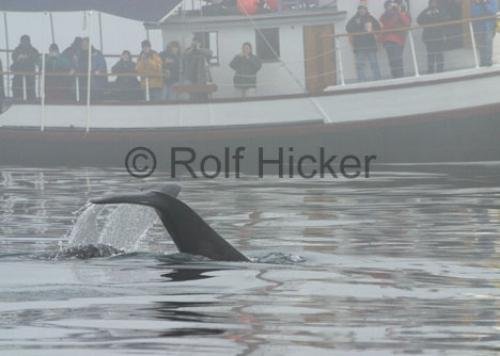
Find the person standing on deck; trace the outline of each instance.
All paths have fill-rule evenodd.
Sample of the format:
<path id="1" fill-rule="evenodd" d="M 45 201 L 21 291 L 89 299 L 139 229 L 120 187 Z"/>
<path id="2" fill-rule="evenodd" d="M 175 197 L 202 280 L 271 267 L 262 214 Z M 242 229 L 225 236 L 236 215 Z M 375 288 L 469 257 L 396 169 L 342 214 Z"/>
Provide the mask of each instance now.
<path id="1" fill-rule="evenodd" d="M 32 46 L 30 37 L 27 35 L 23 35 L 20 40 L 20 43 L 14 51 L 12 55 L 13 64 L 11 66 L 11 71 L 20 73 L 14 75 L 12 87 L 14 98 L 23 100 L 26 92 L 26 99 L 32 101 L 36 99 L 35 82 L 35 73 L 40 57 L 39 51 Z"/>
<path id="2" fill-rule="evenodd" d="M 395 78 L 399 78 L 404 76 L 404 66 L 403 55 L 407 34 L 406 28 L 410 26 L 411 22 L 410 16 L 406 12 L 401 10 L 401 5 L 397 2 L 393 0 L 389 0 L 384 3 L 385 11 L 380 20 L 382 26 L 382 30 L 387 31 L 382 34 L 381 40 L 387 53 L 392 77 Z"/>
<path id="3" fill-rule="evenodd" d="M 70 92 L 74 99 L 78 98 L 77 97 L 77 84 L 78 72 L 80 68 L 79 61 L 81 57 L 82 45 L 82 38 L 76 36 L 72 44 L 62 52 L 62 55 L 70 64 L 71 69 L 70 72 L 72 76 L 70 80 L 71 84 Z M 78 84 L 78 90 L 81 88 Z"/>
<path id="4" fill-rule="evenodd" d="M 445 26 L 439 25 L 448 20 L 448 16 L 438 7 L 438 0 L 430 0 L 427 8 L 421 12 L 417 19 L 417 23 L 422 26 L 424 26 L 422 37 L 423 41 L 426 45 L 427 53 L 428 73 L 443 72 L 444 68 L 444 51 L 446 44 Z"/>
<path id="5" fill-rule="evenodd" d="M 163 95 L 165 100 L 174 100 L 178 98 L 174 90 L 175 85 L 179 84 L 181 78 L 182 55 L 180 43 L 177 41 L 171 41 L 168 45 L 166 50 L 160 53 L 161 59 L 162 57 L 164 67 L 165 83 L 164 91 Z"/>
<path id="6" fill-rule="evenodd" d="M 90 45 L 90 42 L 88 38 L 84 38 L 81 43 L 81 48 L 80 57 L 78 61 L 80 78 L 80 89 L 81 97 L 87 99 L 87 93 L 89 61 L 89 51 L 91 51 L 90 55 L 91 59 L 90 68 L 92 77 L 91 82 L 91 98 L 93 99 L 97 98 L 102 99 L 103 95 L 108 83 L 107 72 L 107 64 L 103 55 L 99 50 Z"/>
<path id="7" fill-rule="evenodd" d="M 235 71 L 234 82 L 235 88 L 239 91 L 242 98 L 255 95 L 257 84 L 257 73 L 262 69 L 262 64 L 259 58 L 253 54 L 252 45 L 248 42 L 243 44 L 242 48 L 242 52 L 235 57 L 230 64 L 230 67 Z"/>
<path id="8" fill-rule="evenodd" d="M 497 0 L 472 0 L 471 7 L 471 15 L 475 18 L 484 18 L 473 22 L 474 33 L 480 58 L 480 66 L 492 66 L 493 62 L 492 58 L 493 56 L 493 42 L 496 31 L 496 16 L 498 8 Z M 483 19 L 486 17 L 492 17 L 490 18 Z"/>
<path id="9" fill-rule="evenodd" d="M 380 80 L 381 78 L 380 69 L 377 56 L 378 47 L 376 38 L 372 31 L 380 31 L 381 29 L 380 23 L 370 14 L 366 5 L 360 5 L 356 14 L 353 18 L 350 19 L 346 26 L 346 31 L 350 34 L 354 34 L 351 38 L 351 42 L 355 56 L 357 73 L 359 82 L 362 82 L 367 80 L 365 73 L 365 66 L 368 62 L 370 66 L 374 80 Z"/>
<path id="10" fill-rule="evenodd" d="M 112 97 L 121 101 L 125 101 L 138 100 L 140 96 L 140 84 L 137 78 L 136 65 L 132 59 L 130 51 L 126 50 L 122 52 L 120 59 L 112 68 L 112 74 L 116 75 L 117 77 L 113 85 Z"/>
<path id="11" fill-rule="evenodd" d="M 183 58 L 183 80 L 186 84 L 199 87 L 206 86 L 211 79 L 208 62 L 212 57 L 213 54 L 211 50 L 203 47 L 203 36 L 199 34 L 195 34 L 193 37 L 192 43 L 190 47 L 186 49 Z M 194 101 L 204 101 L 208 100 L 209 95 L 204 92 L 190 92 L 190 99 Z"/>
<path id="12" fill-rule="evenodd" d="M 72 88 L 69 76 L 71 69 L 71 63 L 66 57 L 60 54 L 58 44 L 51 44 L 49 48 L 49 52 L 45 57 L 45 92 L 46 100 L 55 102 L 70 98 L 67 94 Z"/>
<path id="13" fill-rule="evenodd" d="M 146 95 L 149 90 L 150 101 L 160 101 L 162 98 L 162 93 L 164 85 L 162 60 L 159 54 L 153 50 L 149 40 L 144 40 L 141 44 L 142 51 L 139 58 L 136 68 L 137 72 L 141 77 L 141 85 Z"/>

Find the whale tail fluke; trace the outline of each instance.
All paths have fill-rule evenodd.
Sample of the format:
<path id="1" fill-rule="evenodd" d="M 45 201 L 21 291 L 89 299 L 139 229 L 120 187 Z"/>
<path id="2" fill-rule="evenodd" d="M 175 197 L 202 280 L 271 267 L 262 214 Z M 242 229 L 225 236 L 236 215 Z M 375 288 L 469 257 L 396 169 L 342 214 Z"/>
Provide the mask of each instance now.
<path id="1" fill-rule="evenodd" d="M 169 233 L 180 252 L 194 255 L 203 256 L 213 260 L 222 261 L 241 261 L 249 262 L 247 258 L 226 241 L 216 232 L 195 212 L 188 206 L 176 198 L 180 192 L 180 187 L 176 185 L 167 185 L 141 193 L 110 196 L 100 199 L 91 200 L 92 203 L 100 205 L 107 204 L 126 204 L 141 205 L 151 207 L 155 209 L 165 227 Z"/>

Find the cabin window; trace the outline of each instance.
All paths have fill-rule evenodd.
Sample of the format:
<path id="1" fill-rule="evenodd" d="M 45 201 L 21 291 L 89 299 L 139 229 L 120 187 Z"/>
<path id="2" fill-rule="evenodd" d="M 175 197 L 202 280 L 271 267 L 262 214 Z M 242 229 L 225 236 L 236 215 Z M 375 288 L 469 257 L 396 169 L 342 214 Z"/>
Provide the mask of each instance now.
<path id="1" fill-rule="evenodd" d="M 196 33 L 196 35 L 201 37 L 203 41 L 202 45 L 203 47 L 211 50 L 212 52 L 212 57 L 209 61 L 210 66 L 211 65 L 218 65 L 220 64 L 219 55 L 219 36 L 218 32 L 214 31 L 210 32 L 202 32 Z"/>
<path id="2" fill-rule="evenodd" d="M 279 28 L 272 28 L 270 29 L 262 29 L 256 30 L 256 53 L 259 58 L 264 62 L 275 62 L 279 61 L 280 57 L 280 39 Z"/>

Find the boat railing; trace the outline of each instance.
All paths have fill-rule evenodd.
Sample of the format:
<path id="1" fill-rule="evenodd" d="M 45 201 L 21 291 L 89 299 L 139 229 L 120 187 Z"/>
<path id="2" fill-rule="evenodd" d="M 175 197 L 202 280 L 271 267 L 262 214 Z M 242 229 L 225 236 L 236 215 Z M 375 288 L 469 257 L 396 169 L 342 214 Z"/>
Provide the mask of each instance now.
<path id="1" fill-rule="evenodd" d="M 331 35 L 331 45 L 315 56 L 293 62 L 282 60 L 273 64 L 264 64 L 263 70 L 258 74 L 257 91 L 250 96 L 244 97 L 235 89 L 229 64 L 222 61 L 213 68 L 212 80 L 204 84 L 194 85 L 182 82 L 172 87 L 172 91 L 168 97 L 154 85 L 165 78 L 149 74 L 143 77 L 135 73 L 94 73 L 90 70 L 83 72 L 54 73 L 46 69 L 44 54 L 37 70 L 32 72 L 4 71 L 0 83 L 4 83 L 6 97 L 16 103 L 30 103 L 41 104 L 43 114 L 47 104 L 68 103 L 86 105 L 90 114 L 90 105 L 122 103 L 130 104 L 205 102 L 228 101 L 240 101 L 299 96 L 311 96 L 331 89 L 330 85 L 325 85 L 318 91 L 310 91 L 308 81 L 326 82 L 338 87 L 356 87 L 361 82 L 367 83 L 368 88 L 394 83 L 390 65 L 383 50 L 384 36 L 391 33 L 403 33 L 405 42 L 402 68 L 393 67 L 401 76 L 410 80 L 428 75 L 431 79 L 434 72 L 451 72 L 463 69 L 476 69 L 490 64 L 484 62 L 481 53 L 488 44 L 484 42 L 484 21 L 497 21 L 496 17 L 472 18 L 422 26 L 412 26 L 388 30 L 372 31 L 369 35 L 375 36 L 374 54 L 378 61 L 380 76 L 375 78 L 369 67 L 365 69 L 364 76 L 360 74 L 360 64 L 356 57 L 356 51 L 366 49 L 355 44 L 355 37 L 360 36 L 367 36 L 367 32 Z M 428 63 L 430 55 L 422 38 L 422 30 L 441 29 L 443 33 L 442 47 L 445 59 L 442 68 L 439 58 L 432 69 Z M 333 70 L 304 74 L 304 66 L 307 61 L 333 61 Z M 117 78 L 130 79 L 130 86 L 122 86 L 117 83 Z M 117 60 L 118 55 L 107 55 L 108 65 Z M 283 78 L 289 80 L 288 84 L 283 82 Z M 279 74 L 281 82 L 275 78 Z"/>
<path id="2" fill-rule="evenodd" d="M 477 69 L 483 66 L 492 66 L 491 62 L 482 58 L 482 51 L 487 52 L 490 45 L 494 50 L 493 37 L 488 40 L 487 35 L 494 35 L 487 27 L 494 26 L 496 31 L 496 22 L 499 16 L 488 16 L 486 17 L 470 18 L 423 25 L 407 26 L 392 29 L 370 30 L 366 32 L 336 34 L 331 36 L 334 41 L 336 61 L 336 83 L 343 86 L 361 82 L 367 82 L 404 77 L 419 77 L 423 75 L 467 69 Z M 383 53 L 385 48 L 389 42 L 394 41 L 394 35 L 400 36 L 403 46 L 403 61 L 390 62 L 388 53 Z M 371 36 L 376 40 L 371 42 L 367 36 Z M 490 20 L 492 25 L 484 26 Z M 375 73 L 378 65 L 379 73 Z"/>

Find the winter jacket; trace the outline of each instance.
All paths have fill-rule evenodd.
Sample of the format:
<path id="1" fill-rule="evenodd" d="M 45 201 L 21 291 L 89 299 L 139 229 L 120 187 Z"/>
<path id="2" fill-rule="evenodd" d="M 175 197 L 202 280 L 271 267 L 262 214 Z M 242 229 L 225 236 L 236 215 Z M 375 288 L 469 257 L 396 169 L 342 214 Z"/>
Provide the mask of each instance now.
<path id="1" fill-rule="evenodd" d="M 139 82 L 137 79 L 136 64 L 132 61 L 127 61 L 121 60 L 115 64 L 112 68 L 112 73 L 118 75 L 115 82 L 115 86 L 121 89 L 137 89 L 139 86 Z M 124 76 L 120 76 L 121 73 Z"/>
<path id="2" fill-rule="evenodd" d="M 30 45 L 26 46 L 20 44 L 14 51 L 12 55 L 13 63 L 11 66 L 11 70 L 21 72 L 34 72 L 39 62 L 40 56 L 39 52 L 34 47 Z"/>
<path id="3" fill-rule="evenodd" d="M 386 11 L 382 16 L 380 21 L 382 25 L 383 30 L 399 29 L 409 27 L 411 23 L 411 19 L 407 13 L 403 12 Z M 396 31 L 394 32 L 384 32 L 381 37 L 381 41 L 384 43 L 389 42 L 395 43 L 401 46 L 405 45 L 407 35 L 407 31 Z"/>
<path id="4" fill-rule="evenodd" d="M 473 0 L 471 4 L 471 16 L 478 18 L 482 17 L 495 16 L 498 10 L 497 0 Z M 477 32 L 487 32 L 491 31 L 494 32 L 496 27 L 496 18 L 486 19 L 472 22 L 474 23 L 474 30 Z"/>
<path id="5" fill-rule="evenodd" d="M 355 35 L 351 37 L 351 41 L 354 51 L 361 50 L 366 50 L 377 51 L 377 44 L 376 39 L 374 34 L 367 32 L 366 27 L 367 22 L 372 24 L 372 31 L 380 31 L 381 29 L 380 23 L 371 15 L 361 16 L 358 14 L 349 20 L 346 26 L 346 31 L 349 33 L 368 33 L 365 35 Z"/>
<path id="6" fill-rule="evenodd" d="M 66 49 L 62 52 L 62 56 L 66 58 L 69 62 L 71 66 L 71 70 L 75 71 L 76 72 L 78 71 L 80 67 L 79 62 L 81 55 L 82 50 L 78 47 L 74 45 L 72 45 Z"/>
<path id="7" fill-rule="evenodd" d="M 449 18 L 443 11 L 438 8 L 433 9 L 429 7 L 421 12 L 417 19 L 417 23 L 422 26 L 424 26 L 422 37 L 423 41 L 427 43 L 431 42 L 436 45 L 440 45 L 445 46 L 446 36 L 446 26 L 436 26 L 424 27 L 427 25 L 434 25 L 446 22 Z"/>
<path id="8" fill-rule="evenodd" d="M 140 57 L 136 66 L 137 73 L 141 76 L 141 85 L 143 89 L 146 89 L 146 77 L 149 81 L 149 89 L 162 89 L 164 86 L 163 71 L 163 67 L 162 60 L 159 54 L 151 50 L 149 54 L 141 53 Z"/>
<path id="9" fill-rule="evenodd" d="M 248 58 L 242 55 L 238 55 L 234 58 L 230 64 L 230 67 L 236 72 L 234 78 L 234 84 L 236 88 L 241 89 L 256 88 L 257 82 L 257 74 L 262 67 L 262 63 L 258 57 L 252 54 Z"/>
<path id="10" fill-rule="evenodd" d="M 91 72 L 93 73 L 92 82 L 92 89 L 102 89 L 106 87 L 108 82 L 107 73 L 107 64 L 105 59 L 103 55 L 98 49 L 92 48 L 91 65 Z M 78 71 L 82 76 L 85 80 L 88 69 L 88 51 L 84 50 L 80 52 L 80 55 L 78 61 L 79 66 Z M 99 71 L 99 75 L 94 74 Z"/>
<path id="11" fill-rule="evenodd" d="M 211 80 L 208 68 L 208 61 L 212 56 L 212 51 L 208 49 L 198 48 L 190 48 L 185 51 L 183 62 L 183 80 L 193 84 L 205 84 Z"/>
<path id="12" fill-rule="evenodd" d="M 71 67 L 70 61 L 65 57 L 59 54 L 54 56 L 50 55 L 45 55 L 45 70 L 46 74 L 45 81 L 45 94 L 47 100 L 62 100 L 69 97 L 68 93 L 74 88 L 74 83 L 69 76 L 63 74 L 69 74 Z"/>
<path id="13" fill-rule="evenodd" d="M 169 85 L 175 84 L 180 82 L 181 70 L 181 55 L 176 55 L 167 50 L 161 53 L 160 55 L 163 60 L 164 64 L 164 68 L 168 75 L 166 75 L 165 80 L 166 84 Z"/>

